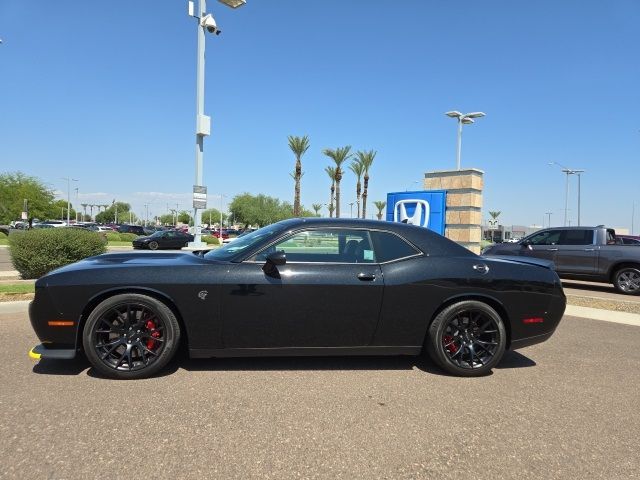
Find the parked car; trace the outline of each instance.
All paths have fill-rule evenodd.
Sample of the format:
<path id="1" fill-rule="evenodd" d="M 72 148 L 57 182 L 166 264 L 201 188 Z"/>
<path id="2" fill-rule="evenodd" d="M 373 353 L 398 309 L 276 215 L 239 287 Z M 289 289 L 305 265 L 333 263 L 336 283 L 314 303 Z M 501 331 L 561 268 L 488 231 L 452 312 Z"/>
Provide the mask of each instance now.
<path id="1" fill-rule="evenodd" d="M 187 243 L 193 241 L 193 236 L 182 232 L 174 231 L 159 231 L 149 236 L 143 237 L 139 237 L 132 242 L 134 249 L 148 249 L 152 250 L 165 249 L 179 249 L 187 245 Z"/>
<path id="2" fill-rule="evenodd" d="M 118 232 L 121 233 L 133 233 L 140 236 L 144 236 L 145 234 L 144 229 L 142 226 L 134 225 L 123 224 L 118 228 Z"/>
<path id="3" fill-rule="evenodd" d="M 217 230 L 213 230 L 211 233 L 211 235 L 217 238 L 227 239 L 229 238 L 229 235 L 226 230 L 223 229 L 221 232 L 218 228 Z"/>
<path id="4" fill-rule="evenodd" d="M 609 283 L 613 284 L 620 293 L 640 296 L 640 250 L 619 244 L 614 230 L 601 225 L 596 227 L 558 227 L 541 230 L 526 237 L 516 244 L 505 243 L 491 246 L 482 251 L 484 255 L 502 255 L 522 257 L 522 256 L 540 258 L 554 262 L 556 271 L 561 278 Z"/>
<path id="5" fill-rule="evenodd" d="M 505 259 L 480 257 L 463 247 L 427 229 L 407 224 L 366 220 L 308 218 L 286 220 L 260 229 L 210 252 L 163 252 L 152 255 L 135 252 L 107 253 L 55 270 L 35 281 L 35 297 L 30 308 L 31 324 L 42 343 L 30 351 L 35 358 L 71 359 L 82 350 L 97 372 L 108 376 L 126 379 L 147 377 L 165 368 L 183 340 L 192 358 L 277 355 L 419 355 L 425 350 L 442 369 L 460 376 L 483 376 L 499 363 L 506 349 L 516 349 L 545 341 L 552 335 L 564 313 L 566 301 L 559 278 L 548 261 L 528 258 Z"/>
<path id="6" fill-rule="evenodd" d="M 68 224 L 64 221 L 51 220 L 47 220 L 47 221 L 40 223 L 40 225 L 45 225 L 43 224 L 49 225 L 56 228 L 66 227 L 67 225 Z"/>

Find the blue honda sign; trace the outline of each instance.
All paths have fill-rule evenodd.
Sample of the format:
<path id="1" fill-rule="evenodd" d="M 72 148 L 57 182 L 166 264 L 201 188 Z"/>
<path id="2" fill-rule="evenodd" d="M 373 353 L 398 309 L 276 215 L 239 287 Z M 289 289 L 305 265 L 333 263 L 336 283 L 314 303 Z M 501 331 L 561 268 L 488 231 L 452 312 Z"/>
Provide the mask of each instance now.
<path id="1" fill-rule="evenodd" d="M 396 192 L 387 194 L 387 205 L 386 220 L 412 224 L 424 227 L 444 236 L 445 228 L 446 191 L 442 190 L 430 190 L 428 191 Z"/>

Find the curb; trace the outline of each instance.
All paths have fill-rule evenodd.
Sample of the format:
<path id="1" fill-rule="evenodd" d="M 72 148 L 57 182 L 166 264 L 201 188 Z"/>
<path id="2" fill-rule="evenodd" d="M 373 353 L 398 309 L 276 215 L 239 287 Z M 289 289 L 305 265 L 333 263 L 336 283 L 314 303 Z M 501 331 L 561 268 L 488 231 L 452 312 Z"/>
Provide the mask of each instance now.
<path id="1" fill-rule="evenodd" d="M 573 316 L 590 319 L 636 326 L 640 326 L 640 315 L 631 313 L 607 310 L 598 309 L 587 307 L 572 305 L 567 305 L 565 312 L 565 315 Z"/>

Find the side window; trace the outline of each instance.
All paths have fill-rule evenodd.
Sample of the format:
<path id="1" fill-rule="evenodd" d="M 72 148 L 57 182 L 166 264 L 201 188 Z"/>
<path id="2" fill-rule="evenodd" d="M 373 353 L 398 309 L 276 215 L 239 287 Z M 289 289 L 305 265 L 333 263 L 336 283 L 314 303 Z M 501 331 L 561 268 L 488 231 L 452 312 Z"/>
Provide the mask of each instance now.
<path id="1" fill-rule="evenodd" d="M 308 229 L 291 235 L 262 251 L 254 257 L 254 261 L 264 261 L 269 254 L 278 251 L 283 251 L 287 257 L 287 262 L 345 263 L 375 263 L 376 259 L 371 244 L 368 232 L 363 230 L 335 229 Z"/>
<path id="2" fill-rule="evenodd" d="M 616 237 L 615 236 L 614 231 L 608 229 L 606 232 L 606 244 L 609 245 L 617 243 L 616 241 Z M 625 243 L 624 241 L 621 243 Z"/>
<path id="3" fill-rule="evenodd" d="M 559 243 L 562 230 L 548 230 L 533 235 L 529 240 L 532 245 L 555 245 Z"/>
<path id="4" fill-rule="evenodd" d="M 564 230 L 559 244 L 564 245 L 593 245 L 594 230 L 586 230 L 576 229 L 574 230 Z"/>
<path id="5" fill-rule="evenodd" d="M 376 231 L 372 231 L 371 235 L 376 255 L 377 260 L 381 263 L 408 257 L 421 253 L 419 251 L 407 242 L 398 236 L 392 233 Z"/>

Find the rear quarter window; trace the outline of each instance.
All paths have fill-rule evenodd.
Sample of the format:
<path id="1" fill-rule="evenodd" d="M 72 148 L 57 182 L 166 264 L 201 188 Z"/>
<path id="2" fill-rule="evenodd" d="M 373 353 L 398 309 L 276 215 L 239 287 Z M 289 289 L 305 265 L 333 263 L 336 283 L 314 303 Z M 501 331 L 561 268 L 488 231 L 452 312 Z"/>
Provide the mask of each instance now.
<path id="1" fill-rule="evenodd" d="M 379 263 L 383 263 L 417 255 L 421 253 L 419 250 L 402 238 L 397 235 L 388 232 L 376 231 L 371 231 L 370 233 L 375 252 L 376 258 Z"/>

